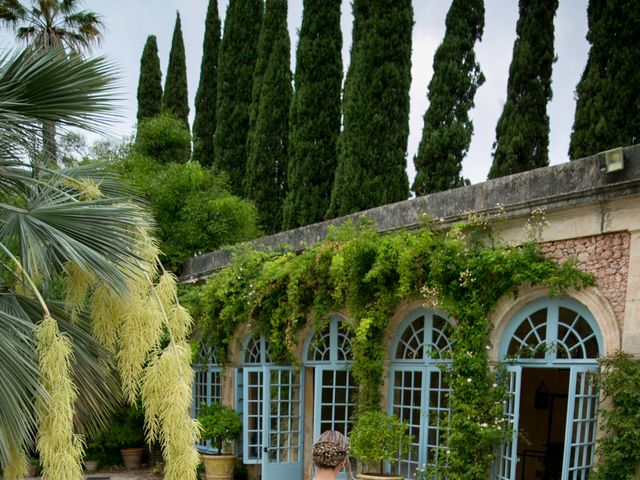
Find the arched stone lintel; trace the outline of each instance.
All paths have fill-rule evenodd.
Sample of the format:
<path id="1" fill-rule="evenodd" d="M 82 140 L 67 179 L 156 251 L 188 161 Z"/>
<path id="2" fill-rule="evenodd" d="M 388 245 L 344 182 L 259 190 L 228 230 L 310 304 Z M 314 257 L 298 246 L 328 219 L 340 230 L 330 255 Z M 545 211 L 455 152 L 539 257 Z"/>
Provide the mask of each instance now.
<path id="1" fill-rule="evenodd" d="M 616 315 L 611 304 L 601 291 L 594 287 L 588 287 L 580 290 L 570 289 L 563 295 L 574 299 L 584 305 L 594 317 L 600 330 L 603 340 L 603 351 L 605 356 L 610 355 L 621 348 L 621 333 L 616 319 Z M 516 298 L 511 294 L 503 296 L 499 301 L 490 316 L 490 320 L 493 326 L 490 338 L 492 347 L 489 353 L 490 361 L 498 362 L 498 350 L 503 335 L 506 328 L 517 313 L 528 304 L 541 298 L 550 297 L 548 287 L 540 287 L 522 286 Z"/>

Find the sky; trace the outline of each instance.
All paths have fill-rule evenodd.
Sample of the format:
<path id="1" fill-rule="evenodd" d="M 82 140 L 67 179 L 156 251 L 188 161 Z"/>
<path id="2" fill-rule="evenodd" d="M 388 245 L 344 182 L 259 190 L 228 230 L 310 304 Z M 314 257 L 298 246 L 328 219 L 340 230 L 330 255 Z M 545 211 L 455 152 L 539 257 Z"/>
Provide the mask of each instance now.
<path id="1" fill-rule="evenodd" d="M 154 33 L 157 37 L 164 84 L 176 11 L 180 11 L 186 53 L 191 125 L 194 113 L 194 99 L 198 84 L 204 32 L 204 23 L 208 0 L 85 0 L 84 7 L 102 15 L 106 29 L 101 47 L 94 52 L 105 55 L 120 68 L 122 75 L 121 121 L 111 127 L 111 132 L 115 137 L 133 133 L 137 108 L 136 97 L 140 58 L 147 36 Z M 485 0 L 486 10 L 484 36 L 476 46 L 476 56 L 487 81 L 478 89 L 471 115 L 475 129 L 468 155 L 463 163 L 463 175 L 474 183 L 485 181 L 490 167 L 492 146 L 495 139 L 495 128 L 506 97 L 506 89 L 518 15 L 517 0 Z M 574 91 L 586 63 L 589 46 L 585 38 L 587 30 L 587 0 L 561 0 L 555 21 L 555 47 L 557 59 L 553 69 L 552 84 L 554 96 L 548 107 L 550 122 L 550 164 L 556 164 L 568 161 L 568 147 L 575 109 Z M 414 18 L 412 61 L 412 81 L 410 93 L 410 130 L 407 153 L 407 171 L 411 183 L 415 174 L 413 158 L 418 149 L 423 127 L 423 116 L 428 106 L 427 87 L 432 75 L 433 56 L 444 35 L 444 22 L 451 0 L 413 0 Z M 290 0 L 288 20 L 292 52 L 292 72 L 295 65 L 295 53 L 302 16 L 302 0 Z M 349 0 L 342 0 L 343 61 L 345 74 L 348 66 L 351 41 L 352 12 Z M 218 6 L 223 25 L 228 0 L 218 0 Z"/>

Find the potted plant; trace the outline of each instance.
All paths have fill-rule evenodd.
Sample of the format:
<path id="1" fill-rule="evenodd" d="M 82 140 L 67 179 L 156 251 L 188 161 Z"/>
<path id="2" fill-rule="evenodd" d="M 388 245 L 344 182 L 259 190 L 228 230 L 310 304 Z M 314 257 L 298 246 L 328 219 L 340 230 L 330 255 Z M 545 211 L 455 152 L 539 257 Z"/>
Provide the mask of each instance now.
<path id="1" fill-rule="evenodd" d="M 142 411 L 134 406 L 122 407 L 116 414 L 113 422 L 102 435 L 103 444 L 107 448 L 114 448 L 119 449 L 126 469 L 135 469 L 140 468 L 142 456 L 144 449 L 144 419 Z"/>
<path id="2" fill-rule="evenodd" d="M 214 478 L 218 480 L 232 480 L 236 459 L 234 455 L 228 454 L 231 443 L 240 438 L 242 427 L 239 414 L 231 408 L 223 406 L 218 403 L 213 403 L 209 406 L 203 403 L 198 414 L 198 419 L 202 428 L 202 440 L 210 441 L 212 447 L 218 452 L 217 456 L 204 454 L 202 456 L 205 467 L 207 478 Z"/>
<path id="3" fill-rule="evenodd" d="M 103 448 L 102 443 L 98 440 L 93 440 L 88 442 L 84 457 L 84 468 L 86 472 L 90 473 L 95 472 L 98 468 L 101 458 L 102 460 Z"/>
<path id="4" fill-rule="evenodd" d="M 38 459 L 34 457 L 30 457 L 29 462 L 27 474 L 28 477 L 36 477 L 37 473 L 38 473 L 39 461 Z"/>
<path id="5" fill-rule="evenodd" d="M 385 463 L 394 465 L 398 457 L 407 453 L 412 438 L 407 432 L 408 426 L 396 417 L 387 415 L 380 411 L 368 411 L 360 414 L 357 419 L 353 429 L 349 435 L 352 455 L 364 464 L 366 472 L 358 474 L 356 478 L 372 480 L 384 478 L 385 479 L 403 480 L 402 476 L 383 473 Z"/>

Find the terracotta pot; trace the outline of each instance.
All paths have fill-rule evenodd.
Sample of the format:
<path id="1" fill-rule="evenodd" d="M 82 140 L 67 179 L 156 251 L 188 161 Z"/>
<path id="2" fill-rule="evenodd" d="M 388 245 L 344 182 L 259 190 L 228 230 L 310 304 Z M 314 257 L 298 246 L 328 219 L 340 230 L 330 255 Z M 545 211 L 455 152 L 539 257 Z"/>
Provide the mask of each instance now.
<path id="1" fill-rule="evenodd" d="M 236 457 L 233 455 L 209 455 L 203 454 L 202 457 L 206 472 L 206 480 L 233 480 L 233 473 L 236 462 Z"/>
<path id="2" fill-rule="evenodd" d="M 30 477 L 36 477 L 37 473 L 37 468 L 39 468 L 35 465 L 29 465 L 28 468 L 27 476 Z"/>
<path id="3" fill-rule="evenodd" d="M 98 468 L 99 464 L 99 460 L 85 460 L 84 463 L 84 467 L 86 472 L 95 472 Z"/>
<path id="4" fill-rule="evenodd" d="M 357 480 L 358 479 L 365 480 L 404 480 L 404 477 L 399 475 L 385 475 L 381 476 L 376 474 L 362 473 L 356 475 Z"/>
<path id="5" fill-rule="evenodd" d="M 144 448 L 129 448 L 127 449 L 121 449 L 121 453 L 126 470 L 127 469 L 139 469 L 141 465 L 141 461 Z"/>

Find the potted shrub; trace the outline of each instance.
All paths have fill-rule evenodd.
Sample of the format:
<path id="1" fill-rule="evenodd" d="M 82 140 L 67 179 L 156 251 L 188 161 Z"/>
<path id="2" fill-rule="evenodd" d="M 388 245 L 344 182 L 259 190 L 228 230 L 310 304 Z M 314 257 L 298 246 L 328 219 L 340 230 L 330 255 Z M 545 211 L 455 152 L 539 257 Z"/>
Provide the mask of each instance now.
<path id="1" fill-rule="evenodd" d="M 38 472 L 39 465 L 39 461 L 38 459 L 34 457 L 30 457 L 29 462 L 27 473 L 28 478 L 29 477 L 36 477 Z"/>
<path id="2" fill-rule="evenodd" d="M 84 457 L 84 467 L 86 472 L 90 473 L 95 472 L 98 468 L 100 462 L 103 458 L 104 449 L 103 444 L 100 438 L 91 440 L 87 444 L 86 449 Z"/>
<path id="3" fill-rule="evenodd" d="M 358 474 L 356 478 L 372 480 L 382 478 L 386 479 L 403 480 L 402 476 L 391 474 L 383 474 L 385 462 L 394 466 L 398 456 L 406 454 L 410 445 L 411 437 L 407 432 L 408 426 L 396 417 L 387 415 L 379 411 L 369 411 L 359 414 L 353 429 L 349 435 L 351 447 L 351 454 L 365 465 L 365 473 Z"/>
<path id="4" fill-rule="evenodd" d="M 134 406 L 121 408 L 117 413 L 113 422 L 102 435 L 103 442 L 105 447 L 119 449 L 126 469 L 135 469 L 140 468 L 142 456 L 144 449 L 144 419 L 142 411 Z"/>
<path id="5" fill-rule="evenodd" d="M 219 453 L 215 455 L 202 454 L 205 467 L 207 478 L 214 478 L 218 480 L 232 480 L 236 459 L 234 455 L 228 454 L 232 442 L 240 438 L 242 427 L 239 414 L 235 410 L 213 402 L 209 407 L 203 403 L 197 416 L 202 428 L 201 439 L 210 441 L 212 447 Z"/>

